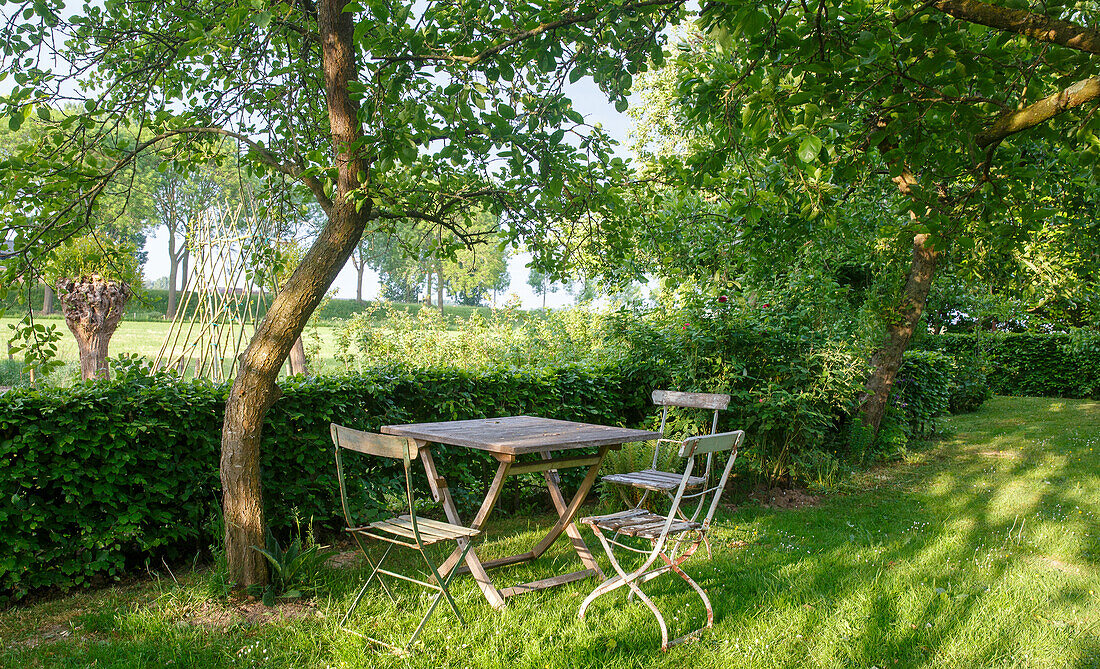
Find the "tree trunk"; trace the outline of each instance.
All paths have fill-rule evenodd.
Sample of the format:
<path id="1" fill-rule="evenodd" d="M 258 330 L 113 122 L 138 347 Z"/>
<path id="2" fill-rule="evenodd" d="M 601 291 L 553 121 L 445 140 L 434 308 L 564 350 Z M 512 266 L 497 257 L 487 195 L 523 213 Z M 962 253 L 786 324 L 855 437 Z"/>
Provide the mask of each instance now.
<path id="1" fill-rule="evenodd" d="M 425 299 L 425 306 L 430 307 L 431 305 L 432 272 L 430 270 L 426 272 Z"/>
<path id="2" fill-rule="evenodd" d="M 290 371 L 292 375 L 302 375 L 309 376 L 308 361 L 304 349 L 304 344 L 300 335 L 294 343 L 289 353 Z"/>
<path id="3" fill-rule="evenodd" d="M 437 276 L 437 298 L 440 314 L 444 315 L 444 308 L 443 304 L 444 292 L 443 278 L 442 259 L 440 259 L 438 263 Z"/>
<path id="4" fill-rule="evenodd" d="M 185 291 L 187 287 L 189 277 L 188 273 L 189 267 L 189 248 L 185 248 L 182 256 L 180 272 L 180 292 Z"/>
<path id="5" fill-rule="evenodd" d="M 54 313 L 54 292 L 51 286 L 47 283 L 43 283 L 44 288 L 42 314 L 50 314 Z"/>
<path id="6" fill-rule="evenodd" d="M 357 304 L 361 305 L 363 304 L 362 293 L 362 289 L 363 279 L 366 266 L 364 261 L 356 267 L 357 273 L 357 291 L 356 296 Z"/>
<path id="7" fill-rule="evenodd" d="M 240 368 L 227 399 L 222 435 L 221 474 L 225 530 L 225 548 L 231 581 L 238 587 L 264 584 L 268 580 L 265 560 L 252 546 L 264 546 L 264 518 L 259 469 L 261 430 L 264 416 L 278 396 L 277 374 L 312 313 L 360 240 L 371 211 L 371 200 L 362 201 L 360 211 L 348 196 L 360 187 L 359 175 L 370 170 L 367 162 L 350 151 L 361 134 L 358 118 L 358 104 L 348 95 L 348 82 L 358 80 L 353 47 L 353 13 L 343 11 L 343 0 L 322 0 L 318 4 L 318 26 L 321 43 L 327 103 L 337 176 L 333 200 L 317 195 L 329 220 L 274 300 L 242 356 Z"/>
<path id="8" fill-rule="evenodd" d="M 168 294 L 167 305 L 165 315 L 166 319 L 174 319 L 176 314 L 177 302 L 177 282 L 181 259 L 176 250 L 175 234 L 169 228 L 169 256 L 170 268 L 168 284 Z"/>
<path id="9" fill-rule="evenodd" d="M 911 264 L 902 293 L 901 301 L 897 314 L 887 322 L 885 341 L 871 358 L 872 371 L 867 382 L 866 391 L 861 397 L 861 416 L 863 424 L 876 434 L 883 418 L 896 375 L 902 361 L 904 353 L 919 322 L 928 297 L 937 261 L 941 252 L 928 246 L 929 234 L 920 232 L 913 239 Z"/>
<path id="10" fill-rule="evenodd" d="M 78 344 L 82 379 L 107 378 L 107 362 L 109 341 L 121 320 L 125 306 L 132 294 L 128 286 L 112 281 L 107 281 L 96 275 L 78 279 L 66 278 L 58 280 L 58 289 L 65 319 Z"/>

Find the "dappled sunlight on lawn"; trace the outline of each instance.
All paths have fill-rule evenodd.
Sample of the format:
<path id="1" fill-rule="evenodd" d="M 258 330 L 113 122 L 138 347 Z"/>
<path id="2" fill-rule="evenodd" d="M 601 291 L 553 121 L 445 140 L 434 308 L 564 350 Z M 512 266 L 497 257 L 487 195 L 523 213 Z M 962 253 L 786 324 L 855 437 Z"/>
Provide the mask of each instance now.
<path id="1" fill-rule="evenodd" d="M 712 537 L 714 558 L 689 561 L 686 569 L 710 592 L 717 624 L 697 642 L 660 654 L 658 629 L 647 608 L 618 594 L 598 599 L 583 622 L 576 619 L 577 608 L 594 579 L 512 599 L 505 612 L 492 611 L 469 578 L 460 578 L 452 589 L 470 625 L 462 629 L 447 610 L 440 611 L 425 630 L 422 647 L 407 661 L 379 652 L 334 626 L 366 572 L 364 563 L 346 559 L 330 571 L 311 605 L 253 621 L 210 593 L 210 571 L 187 575 L 179 588 L 171 580 L 52 601 L 3 615 L 4 661 L 9 665 L 168 666 L 171 658 L 187 657 L 190 666 L 475 667 L 828 667 L 1088 667 L 1100 664 L 1100 593 L 1097 503 L 1100 499 L 1100 402 L 996 398 L 978 413 L 947 420 L 948 437 L 930 449 L 855 478 L 817 506 L 796 510 L 766 509 L 740 498 L 738 510 L 722 515 Z M 429 602 L 427 593 L 402 583 L 393 588 L 404 612 L 374 589 L 351 624 L 373 635 L 406 636 Z M 669 620 L 672 635 L 700 621 L 703 609 L 679 579 L 664 577 L 644 586 Z M 509 554 L 531 544 L 551 518 L 518 514 L 495 525 L 480 549 L 483 558 Z M 576 558 L 563 540 L 542 561 L 497 571 L 502 586 L 576 568 Z M 58 623 L 68 625 L 74 634 L 28 646 L 25 640 Z"/>

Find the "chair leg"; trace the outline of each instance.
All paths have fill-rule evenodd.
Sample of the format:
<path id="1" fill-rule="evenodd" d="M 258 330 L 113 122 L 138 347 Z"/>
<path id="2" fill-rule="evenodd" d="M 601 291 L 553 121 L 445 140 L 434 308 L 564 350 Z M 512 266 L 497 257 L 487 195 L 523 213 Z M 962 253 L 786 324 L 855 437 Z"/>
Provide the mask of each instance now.
<path id="1" fill-rule="evenodd" d="M 465 626 L 465 621 L 461 615 L 448 589 L 451 582 L 457 573 L 457 569 L 452 569 L 446 578 L 441 577 L 438 568 L 427 556 L 422 548 L 421 555 L 428 566 L 434 579 L 439 587 L 439 591 L 431 603 L 428 610 L 422 618 L 412 636 L 404 647 L 406 651 L 412 647 L 427 622 L 434 612 L 441 600 L 446 599 L 459 621 L 461 625 Z M 466 542 L 459 557 L 458 564 L 462 563 L 471 546 L 471 542 Z"/>
<path id="2" fill-rule="evenodd" d="M 667 651 L 671 646 L 687 641 L 706 629 L 712 628 L 714 618 L 712 605 L 704 589 L 681 569 L 679 565 L 690 557 L 705 541 L 705 534 L 685 550 L 683 554 L 675 558 L 662 551 L 657 556 L 666 564 L 655 569 L 642 573 L 633 572 L 628 574 L 619 563 L 606 539 L 598 526 L 593 526 L 593 531 L 601 543 L 617 575 L 597 586 L 582 603 L 578 615 L 579 619 L 584 619 L 586 611 L 593 601 L 602 595 L 624 586 L 629 587 L 628 602 L 637 595 L 656 617 L 661 633 L 661 651 Z M 702 601 L 706 612 L 706 625 L 674 639 L 669 640 L 667 624 L 663 616 L 652 600 L 639 588 L 641 584 L 671 571 L 685 580 Z"/>
<path id="3" fill-rule="evenodd" d="M 390 544 L 376 565 L 371 560 L 364 549 L 364 556 L 368 563 L 372 568 L 371 573 L 360 588 L 351 606 L 340 621 L 339 626 L 343 627 L 346 622 L 360 603 L 362 598 L 371 582 L 378 575 L 378 581 L 389 596 L 391 600 L 396 601 L 386 585 L 378 571 L 392 548 Z"/>

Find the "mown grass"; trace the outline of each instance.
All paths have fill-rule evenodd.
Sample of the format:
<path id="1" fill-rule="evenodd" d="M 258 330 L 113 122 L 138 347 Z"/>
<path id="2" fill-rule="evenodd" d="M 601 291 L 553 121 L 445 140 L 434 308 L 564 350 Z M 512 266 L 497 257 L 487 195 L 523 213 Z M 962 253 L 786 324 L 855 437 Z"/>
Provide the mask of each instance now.
<path id="1" fill-rule="evenodd" d="M 613 594 L 596 601 L 586 621 L 576 620 L 576 609 L 593 580 L 514 598 L 503 613 L 491 610 L 467 577 L 453 588 L 470 624 L 461 629 L 448 611 L 439 611 L 423 636 L 424 644 L 408 659 L 397 658 L 335 628 L 353 593 L 362 568 L 328 570 L 311 607 L 282 607 L 261 623 L 231 617 L 232 605 L 218 595 L 217 573 L 209 570 L 182 576 L 178 586 L 162 568 L 161 578 L 22 606 L 0 614 L 0 664 L 25 667 L 544 667 L 1092 667 L 1100 665 L 1100 547 L 1095 509 L 1100 498 L 1100 402 L 997 397 L 977 413 L 945 420 L 949 436 L 928 450 L 857 476 L 809 510 L 771 510 L 734 495 L 713 536 L 714 559 L 689 562 L 688 570 L 707 588 L 715 605 L 716 626 L 697 642 L 660 653 L 656 625 L 643 605 Z M 397 589 L 412 611 L 401 614 L 375 589 L 354 623 L 359 629 L 393 639 L 412 628 L 428 599 L 418 591 L 400 585 Z M 530 543 L 549 518 L 514 518 L 497 525 L 481 550 L 484 556 L 503 555 Z M 702 611 L 680 584 L 670 578 L 647 585 L 677 632 Z M 526 580 L 575 566 L 563 541 L 537 565 L 496 572 L 503 583 Z M 281 619 L 278 611 L 308 615 Z"/>

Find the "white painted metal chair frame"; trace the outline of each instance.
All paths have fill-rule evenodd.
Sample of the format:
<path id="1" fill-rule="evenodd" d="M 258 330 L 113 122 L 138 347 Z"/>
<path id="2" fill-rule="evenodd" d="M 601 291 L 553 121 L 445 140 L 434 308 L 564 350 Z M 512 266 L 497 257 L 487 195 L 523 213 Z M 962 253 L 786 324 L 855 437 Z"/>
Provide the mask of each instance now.
<path id="1" fill-rule="evenodd" d="M 348 531 L 356 542 L 372 571 L 356 595 L 351 606 L 339 622 L 339 628 L 403 655 L 407 654 L 440 602 L 445 599 L 461 623 L 466 624 L 448 589 L 457 572 L 453 570 L 443 578 L 437 566 L 428 556 L 425 547 L 439 541 L 441 523 L 418 518 L 416 514 L 410 466 L 417 453 L 416 446 L 412 439 L 367 433 L 332 424 L 330 429 L 335 448 L 335 455 L 342 507 Z M 340 452 L 342 448 L 387 457 L 395 457 L 398 448 L 403 460 L 409 515 L 364 526 L 357 523 L 349 507 L 346 484 Z M 344 626 L 358 606 L 368 587 L 375 577 L 390 600 L 397 605 L 397 600 L 383 579 L 382 575 L 414 583 L 438 592 L 405 646 L 398 646 L 370 637 Z M 434 582 L 428 582 L 382 568 L 383 563 L 395 545 L 417 550 L 428 567 Z M 381 449 L 395 449 L 389 453 L 365 450 L 341 444 L 341 435 L 363 438 L 382 444 Z M 376 564 L 372 561 L 366 547 L 365 538 L 383 541 L 389 544 Z M 404 537 L 413 541 L 404 541 L 369 530 L 380 526 L 406 530 Z M 478 533 L 475 529 L 456 528 L 468 531 L 461 552 L 460 563 L 472 544 L 468 539 Z M 421 525 L 425 526 L 424 531 L 435 535 L 427 537 L 422 534 Z M 392 524 L 395 520 L 401 522 L 400 528 Z"/>
<path id="2" fill-rule="evenodd" d="M 598 597 L 625 586 L 630 589 L 630 596 L 637 595 L 656 617 L 660 626 L 662 650 L 687 640 L 706 629 L 713 627 L 713 608 L 705 590 L 681 569 L 680 565 L 692 555 L 704 542 L 744 436 L 743 430 L 688 438 L 680 443 L 680 456 L 687 458 L 687 464 L 661 529 L 649 549 L 640 549 L 618 541 L 618 530 L 613 537 L 605 536 L 599 521 L 631 512 L 583 519 L 591 527 L 604 549 L 617 575 L 603 582 L 592 591 L 580 606 L 578 617 L 583 619 L 588 608 Z M 667 624 L 658 608 L 638 586 L 671 571 L 681 577 L 700 597 L 706 610 L 706 625 L 669 641 Z M 694 466 L 697 449 L 703 449 L 709 460 L 716 452 L 731 450 L 717 485 L 688 496 L 685 492 Z M 681 502 L 687 497 L 701 497 L 696 512 L 704 506 L 708 494 L 712 494 L 705 518 L 701 524 L 684 520 L 680 508 Z M 633 552 L 647 555 L 642 565 L 628 572 L 620 564 L 614 553 L 614 546 Z M 686 522 L 699 527 L 676 533 L 672 551 L 665 551 L 674 522 L 681 526 Z M 686 534 L 691 536 L 689 544 L 682 553 L 677 554 Z M 659 558 L 662 563 L 659 567 L 651 568 Z"/>
<path id="3" fill-rule="evenodd" d="M 717 425 L 720 411 L 728 407 L 730 396 L 725 394 L 697 393 L 682 393 L 660 390 L 654 390 L 651 395 L 651 400 L 656 404 L 661 406 L 661 420 L 659 431 L 664 436 L 669 407 L 696 408 L 706 408 L 713 407 L 714 411 L 709 435 L 717 434 Z M 683 441 L 661 437 L 656 442 L 650 469 L 656 470 L 659 462 L 662 442 L 677 447 L 682 446 Z M 703 496 L 706 491 L 683 495 L 684 499 L 701 498 L 689 519 L 680 509 L 679 514 L 682 519 L 691 522 L 696 521 L 703 505 Z M 704 488 L 709 484 L 713 465 L 713 453 L 708 453 L 703 477 L 704 481 Z M 645 490 L 638 502 L 633 508 L 638 509 L 643 508 L 651 490 Z M 709 558 L 711 554 L 711 548 L 708 540 L 704 537 L 704 543 Z M 671 500 L 674 495 L 666 490 L 666 494 Z M 672 552 L 674 556 L 679 546 L 679 541 Z M 619 537 L 617 531 L 612 539 Z"/>

